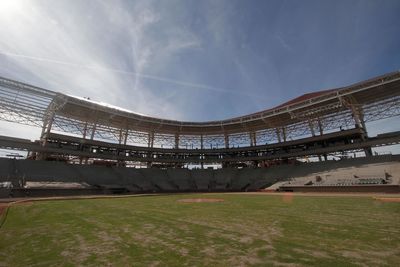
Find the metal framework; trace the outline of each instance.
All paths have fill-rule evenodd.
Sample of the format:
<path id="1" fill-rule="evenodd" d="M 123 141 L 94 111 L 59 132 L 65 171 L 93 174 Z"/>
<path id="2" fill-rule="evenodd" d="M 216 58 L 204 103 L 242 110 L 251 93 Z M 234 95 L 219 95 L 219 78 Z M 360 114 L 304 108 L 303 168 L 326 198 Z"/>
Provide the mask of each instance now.
<path id="1" fill-rule="evenodd" d="M 400 72 L 393 72 L 365 81 L 345 87 L 308 94 L 299 97 L 277 107 L 248 115 L 219 121 L 197 122 L 176 121 L 145 116 L 114 107 L 103 105 L 87 99 L 79 98 L 59 93 L 0 77 L 0 120 L 41 127 L 42 131 L 41 137 L 42 145 L 46 147 L 47 137 L 52 133 L 59 133 L 90 140 L 95 140 L 122 145 L 139 146 L 152 148 L 175 149 L 214 149 L 248 147 L 286 142 L 343 130 L 357 128 L 363 129 L 367 139 L 365 123 L 400 115 Z"/>

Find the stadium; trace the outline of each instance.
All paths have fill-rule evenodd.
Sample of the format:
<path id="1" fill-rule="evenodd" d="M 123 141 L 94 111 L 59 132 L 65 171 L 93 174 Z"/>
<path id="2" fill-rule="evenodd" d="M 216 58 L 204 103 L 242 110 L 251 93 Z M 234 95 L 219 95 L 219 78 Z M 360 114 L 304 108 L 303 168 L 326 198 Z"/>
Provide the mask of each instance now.
<path id="1" fill-rule="evenodd" d="M 51 266 L 222 266 L 276 266 L 281 267 L 322 266 L 400 266 L 400 70 L 400 1 L 324 0 L 283 1 L 271 0 L 130 0 L 102 1 L 0 0 L 0 170 L 0 267 Z"/>
<path id="2" fill-rule="evenodd" d="M 369 137 L 365 127 L 366 122 L 398 116 L 400 109 L 400 72 L 394 72 L 342 88 L 309 93 L 271 109 L 240 117 L 221 121 L 187 122 L 148 117 L 112 106 L 47 90 L 5 78 L 0 79 L 1 120 L 41 127 L 41 136 L 35 141 L 4 136 L 0 137 L 0 148 L 26 152 L 26 159 L 0 158 L 2 212 L 1 230 L 7 234 L 0 244 L 3 256 L 8 255 L 5 266 L 31 265 L 44 262 L 48 265 L 130 265 L 133 260 L 144 266 L 153 265 L 270 265 L 295 264 L 306 265 L 345 265 L 354 260 L 360 264 L 392 265 L 398 260 L 397 247 L 388 245 L 385 256 L 376 252 L 388 244 L 384 241 L 375 242 L 373 250 L 364 247 L 364 240 L 397 232 L 398 204 L 392 194 L 399 194 L 399 155 L 375 155 L 372 148 L 400 143 L 400 132 L 389 132 Z M 353 238 L 354 248 L 340 241 L 340 231 L 358 231 L 361 236 Z M 321 248 L 305 245 L 310 238 L 315 240 L 314 229 L 327 235 Z M 362 226 L 370 215 L 388 219 Z M 24 262 L 13 250 L 15 246 L 28 253 Z M 60 240 L 50 254 L 46 236 L 50 233 L 52 243 Z M 358 214 L 345 225 L 340 222 L 344 217 Z M 29 237 L 29 241 L 18 245 L 19 235 Z M 45 224 L 36 221 L 35 214 L 39 210 Z M 314 192 L 312 197 L 288 192 Z M 332 191 L 349 194 L 332 198 Z M 309 219 L 315 220 L 313 231 L 309 231 Z M 299 220 L 294 226 L 290 222 L 293 215 Z M 330 251 L 330 245 L 338 246 L 333 255 Z M 33 228 L 24 226 L 29 220 L 34 224 Z M 126 223 L 133 218 L 137 221 L 132 225 Z M 347 157 L 361 152 L 363 156 Z M 341 215 L 340 206 L 347 212 Z M 50 224 L 57 231 L 49 231 Z M 243 231 L 242 224 L 250 226 Z M 376 198 L 381 192 L 387 195 Z M 120 245 L 125 243 L 131 250 Z"/>
<path id="3" fill-rule="evenodd" d="M 116 107 L 43 89 L 1 77 L 1 120 L 41 127 L 41 136 L 35 141 L 2 136 L 0 140 L 1 148 L 27 151 L 27 160 L 1 159 L 2 182 L 10 186 L 2 188 L 2 196 L 47 196 L 63 194 L 97 194 L 175 192 L 237 192 L 262 190 L 278 182 L 287 181 L 274 189 L 280 191 L 342 191 L 399 192 L 399 182 L 394 163 L 400 159 L 391 155 L 376 156 L 372 155 L 372 148 L 400 143 L 400 132 L 388 132 L 369 138 L 365 123 L 400 115 L 400 72 L 394 72 L 342 88 L 310 93 L 296 98 L 274 108 L 243 116 L 220 121 L 194 122 L 177 121 L 144 116 Z M 348 168 L 353 166 L 360 166 L 358 171 L 322 177 L 320 173 Z M 365 157 L 347 159 L 348 155 L 362 151 Z M 369 170 L 368 165 L 388 163 L 386 167 L 376 167 Z M 310 162 L 313 157 L 317 161 Z M 301 177 L 295 181 L 289 181 Z"/>

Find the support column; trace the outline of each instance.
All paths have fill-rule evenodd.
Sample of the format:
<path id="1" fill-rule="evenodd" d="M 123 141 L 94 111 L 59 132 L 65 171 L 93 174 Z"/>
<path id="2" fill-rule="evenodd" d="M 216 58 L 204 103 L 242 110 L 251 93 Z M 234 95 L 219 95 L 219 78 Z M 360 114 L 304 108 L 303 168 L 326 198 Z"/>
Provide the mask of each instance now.
<path id="1" fill-rule="evenodd" d="M 149 132 L 148 135 L 148 146 L 149 148 L 153 148 L 154 140 L 154 132 Z"/>
<path id="2" fill-rule="evenodd" d="M 123 141 L 123 130 L 121 127 L 119 130 L 119 137 L 118 141 L 119 145 L 121 145 Z"/>
<path id="3" fill-rule="evenodd" d="M 125 132 L 124 139 L 124 140 L 123 144 L 126 145 L 127 143 L 128 136 L 129 132 L 128 127 Z"/>
<path id="4" fill-rule="evenodd" d="M 97 116 L 95 120 L 96 121 L 94 121 L 90 137 L 90 140 L 93 140 L 94 138 L 97 126 Z M 88 164 L 88 158 L 86 157 L 84 158 L 85 164 Z M 82 162 L 80 159 L 80 164 L 82 164 Z"/>
<path id="5" fill-rule="evenodd" d="M 282 127 L 282 131 L 283 141 L 286 142 L 287 141 L 286 128 L 284 127 Z"/>
<path id="6" fill-rule="evenodd" d="M 119 130 L 119 137 L 118 142 L 120 146 L 124 141 L 125 140 L 126 142 L 126 138 L 124 138 L 124 132 L 122 126 Z M 123 160 L 118 159 L 117 162 L 117 166 L 125 166 L 125 161 Z M 120 156 L 121 149 L 119 149 L 121 148 L 117 149 L 117 153 L 116 155 L 117 157 Z M 124 155 L 125 157 L 125 152 L 122 148 L 123 153 L 124 151 Z"/>
<path id="7" fill-rule="evenodd" d="M 129 132 L 129 130 L 130 129 L 126 128 L 124 135 L 123 145 L 126 146 Z M 125 165 L 126 167 L 126 162 L 124 161 L 122 161 L 124 167 Z M 124 156 L 126 156 L 126 152 L 125 151 Z"/>
<path id="8" fill-rule="evenodd" d="M 82 138 L 83 136 L 83 139 L 86 139 L 87 133 L 88 124 L 86 120 L 84 127 L 83 134 Z"/>
<path id="9" fill-rule="evenodd" d="M 180 136 L 177 132 L 175 135 L 175 142 L 174 147 L 175 149 L 179 149 L 179 144 Z M 180 167 L 178 162 L 175 162 L 174 164 L 174 168 L 178 168 Z M 175 153 L 174 156 L 177 159 L 179 159 L 179 153 Z M 187 148 L 187 143 L 186 145 L 186 150 Z"/>
<path id="10" fill-rule="evenodd" d="M 91 134 L 90 140 L 93 140 L 94 138 L 97 126 L 97 120 L 96 120 L 93 125 L 92 131 Z"/>
<path id="11" fill-rule="evenodd" d="M 225 148 L 229 148 L 229 136 L 226 132 L 224 135 L 225 144 Z"/>
<path id="12" fill-rule="evenodd" d="M 315 131 L 314 127 L 313 122 L 312 120 L 308 120 L 309 127 L 313 138 L 314 136 L 315 138 Z"/>
<path id="13" fill-rule="evenodd" d="M 201 149 L 202 151 L 204 147 L 203 144 L 203 136 L 201 133 L 200 137 L 200 141 Z M 201 169 L 204 169 L 204 162 L 201 162 Z M 200 157 L 204 156 L 202 154 L 201 153 Z"/>
<path id="14" fill-rule="evenodd" d="M 308 120 L 308 122 L 312 136 L 313 137 L 317 136 L 316 135 L 314 127 L 314 122 L 312 120 Z M 319 162 L 320 161 L 322 161 L 321 155 L 318 155 Z M 319 126 L 320 128 L 320 123 Z"/>
<path id="15" fill-rule="evenodd" d="M 250 132 L 249 134 L 250 142 L 250 146 L 254 146 L 258 145 L 256 143 L 256 133 L 254 132 Z"/>
<path id="16" fill-rule="evenodd" d="M 51 131 L 52 127 L 57 111 L 65 104 L 65 98 L 59 95 L 56 95 L 49 104 L 46 110 L 43 118 L 43 122 L 42 131 L 40 136 L 41 140 L 41 145 L 46 147 L 47 143 L 47 139 Z M 46 158 L 46 153 L 42 152 L 41 153 L 37 153 L 37 155 L 36 159 L 42 159 Z"/>
<path id="17" fill-rule="evenodd" d="M 42 128 L 41 137 L 41 144 L 44 148 L 47 144 L 47 139 L 51 131 L 51 130 L 55 115 L 55 111 L 49 110 L 48 110 L 46 115 L 45 116 Z M 43 160 L 47 157 L 45 152 L 41 152 L 37 154 L 37 158 L 35 158 L 39 160 Z"/>
<path id="18" fill-rule="evenodd" d="M 47 138 L 51 130 L 55 115 L 55 114 L 54 110 L 53 112 L 49 112 L 51 113 L 47 115 L 47 117 L 44 122 L 42 128 L 41 138 L 42 142 L 42 146 L 45 146 L 47 143 Z"/>
<path id="19" fill-rule="evenodd" d="M 178 149 L 179 147 L 179 134 L 175 134 L 175 149 Z"/>
<path id="20" fill-rule="evenodd" d="M 154 142 L 154 132 L 149 132 L 148 135 L 148 146 L 149 148 L 153 148 Z M 147 162 L 147 167 L 150 168 L 152 163 L 152 160 L 151 160 Z M 152 153 L 150 151 L 148 154 L 148 158 L 151 158 L 152 157 Z"/>
<path id="21" fill-rule="evenodd" d="M 275 130 L 279 144 L 280 143 L 282 142 L 281 137 L 280 131 L 279 128 L 275 128 Z"/>
<path id="22" fill-rule="evenodd" d="M 358 108 L 353 105 L 350 105 L 351 110 L 352 114 L 355 124 L 356 128 L 361 128 L 365 130 L 365 123 L 363 121 L 363 113 L 361 108 Z"/>
<path id="23" fill-rule="evenodd" d="M 84 127 L 83 134 L 82 138 L 85 139 L 86 139 L 88 127 L 88 123 L 86 120 Z M 84 159 L 81 155 L 79 158 L 79 164 L 82 164 Z M 82 150 L 82 144 L 80 147 L 80 150 Z"/>
<path id="24" fill-rule="evenodd" d="M 356 127 L 361 129 L 363 130 L 362 139 L 364 141 L 366 141 L 368 139 L 368 135 L 364 118 L 364 114 L 363 109 L 360 105 L 357 106 L 352 104 L 350 107 L 351 107 L 352 114 L 355 122 Z M 371 147 L 365 147 L 364 150 L 366 157 L 368 157 L 372 156 L 372 151 Z"/>
<path id="25" fill-rule="evenodd" d="M 317 123 L 318 121 L 318 126 L 320 135 L 323 135 L 323 126 L 319 118 L 318 117 Z"/>
<path id="26" fill-rule="evenodd" d="M 229 149 L 229 134 L 225 133 L 224 135 L 225 147 L 227 149 Z M 230 162 L 222 162 L 222 168 L 225 168 L 229 166 L 230 164 Z M 222 154 L 219 154 L 219 157 L 222 157 Z"/>
<path id="27" fill-rule="evenodd" d="M 320 135 L 323 135 L 323 126 L 320 119 L 319 118 L 317 119 L 318 127 Z M 319 161 L 322 161 L 321 155 L 318 155 Z M 328 155 L 324 154 L 324 159 L 327 160 L 327 156 Z"/>

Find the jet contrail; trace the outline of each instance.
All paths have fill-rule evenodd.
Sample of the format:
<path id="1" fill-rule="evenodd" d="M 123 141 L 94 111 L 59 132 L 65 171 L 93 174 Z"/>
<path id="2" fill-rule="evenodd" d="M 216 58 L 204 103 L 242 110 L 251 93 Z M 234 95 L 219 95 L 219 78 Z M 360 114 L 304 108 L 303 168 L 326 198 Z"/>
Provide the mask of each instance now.
<path id="1" fill-rule="evenodd" d="M 236 91 L 231 91 L 226 89 L 205 85 L 187 82 L 164 77 L 157 76 L 135 72 L 116 69 L 103 67 L 99 67 L 77 64 L 79 63 L 68 62 L 52 59 L 38 57 L 19 54 L 1 51 L 0 50 L 0 54 L 7 56 L 26 59 L 45 62 L 58 64 L 63 65 L 76 67 L 96 70 L 107 71 L 127 75 L 135 75 L 135 76 L 147 79 L 164 82 L 173 84 L 195 88 L 208 90 L 217 92 L 234 94 L 246 96 L 251 97 L 256 97 L 253 95 L 242 92 Z"/>

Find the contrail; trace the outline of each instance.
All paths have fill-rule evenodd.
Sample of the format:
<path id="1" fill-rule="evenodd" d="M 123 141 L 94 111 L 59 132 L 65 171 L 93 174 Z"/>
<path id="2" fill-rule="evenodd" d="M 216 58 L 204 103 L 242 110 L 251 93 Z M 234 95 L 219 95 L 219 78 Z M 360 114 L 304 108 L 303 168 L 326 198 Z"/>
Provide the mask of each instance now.
<path id="1" fill-rule="evenodd" d="M 0 54 L 7 56 L 32 60 L 45 62 L 58 64 L 63 65 L 96 70 L 107 71 L 127 75 L 134 75 L 138 77 L 158 81 L 184 86 L 200 89 L 203 89 L 223 93 L 227 93 L 241 95 L 251 97 L 256 97 L 253 95 L 242 92 L 236 91 L 231 91 L 226 89 L 205 85 L 187 82 L 174 79 L 146 74 L 123 70 L 103 67 L 99 67 L 77 64 L 79 63 L 68 62 L 52 59 L 25 55 L 13 53 L 2 51 L 0 51 Z"/>

